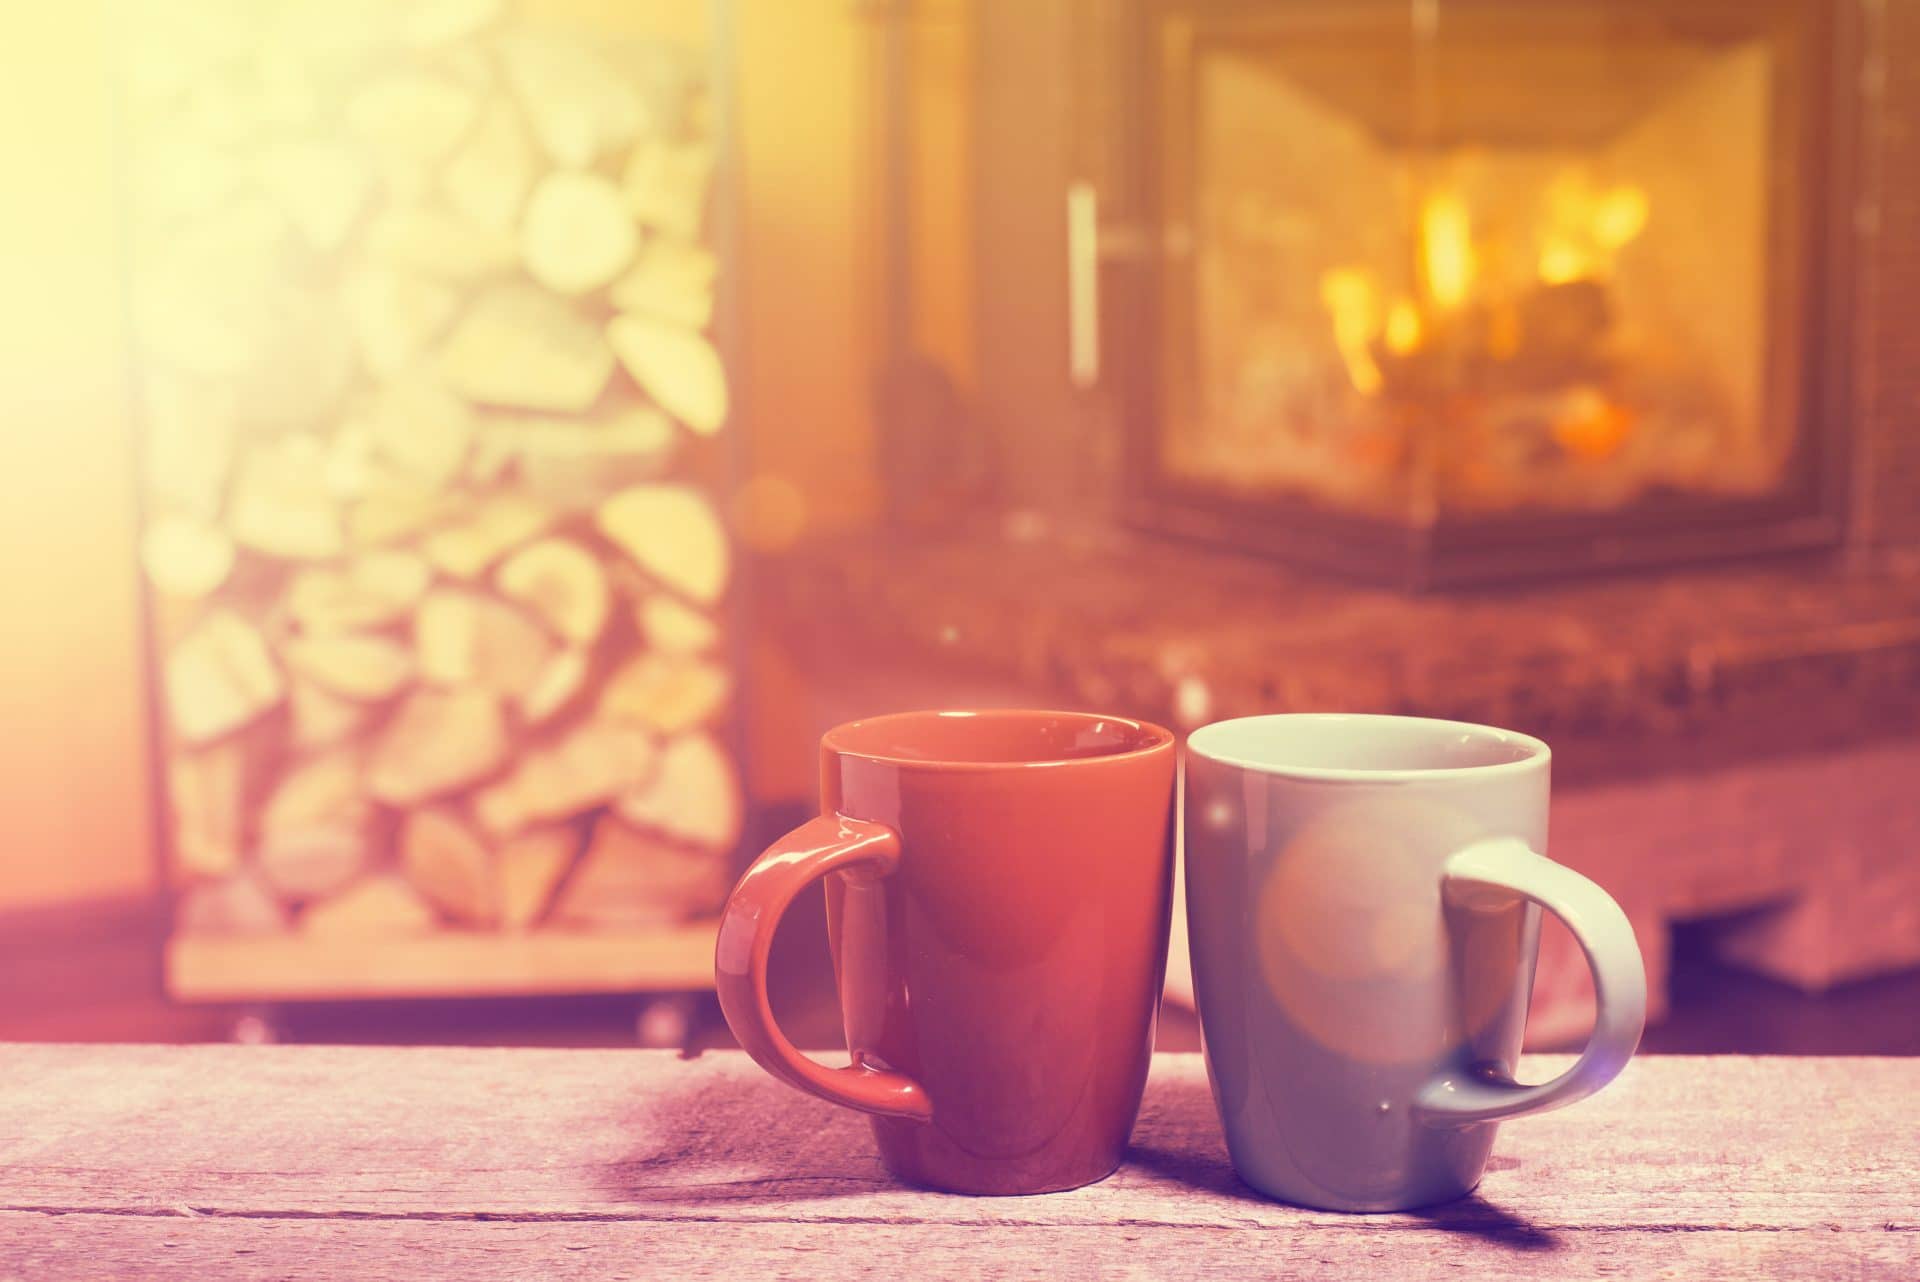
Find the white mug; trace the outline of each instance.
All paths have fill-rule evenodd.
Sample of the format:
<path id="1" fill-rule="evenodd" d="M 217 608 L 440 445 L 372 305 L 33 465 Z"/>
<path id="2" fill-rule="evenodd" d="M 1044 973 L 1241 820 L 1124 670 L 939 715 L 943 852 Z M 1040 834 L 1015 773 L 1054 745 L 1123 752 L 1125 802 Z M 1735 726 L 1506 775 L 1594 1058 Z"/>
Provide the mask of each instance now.
<path id="1" fill-rule="evenodd" d="M 1410 717 L 1306 714 L 1251 717 L 1204 726 L 1188 740 L 1185 819 L 1186 889 L 1195 987 L 1209 1072 L 1235 1167 L 1249 1184 L 1275 1198 L 1334 1211 L 1393 1211 L 1463 1197 L 1480 1181 L 1499 1121 L 1553 1108 L 1589 1095 L 1617 1076 L 1637 1047 L 1645 1016 L 1645 970 L 1626 915 L 1595 883 L 1546 858 L 1550 752 L 1540 739 L 1483 726 Z M 1563 919 L 1588 956 L 1599 1002 L 1595 1032 L 1580 1060 L 1551 1082 L 1529 1086 L 1515 1082 L 1543 907 Z"/>

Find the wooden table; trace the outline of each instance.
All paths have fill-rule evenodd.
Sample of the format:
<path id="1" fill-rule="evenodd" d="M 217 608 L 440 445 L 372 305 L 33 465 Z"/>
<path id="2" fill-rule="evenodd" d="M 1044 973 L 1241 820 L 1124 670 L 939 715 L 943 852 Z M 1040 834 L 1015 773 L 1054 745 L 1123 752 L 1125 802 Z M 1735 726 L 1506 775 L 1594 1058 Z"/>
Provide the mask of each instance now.
<path id="1" fill-rule="evenodd" d="M 493 1278 L 1262 1276 L 1523 1278 L 1625 1276 L 1920 1279 L 1920 1060 L 1643 1058 L 1611 1089 L 1581 1106 L 1504 1128 L 1490 1172 L 1475 1198 L 1423 1213 L 1356 1217 L 1300 1210 L 1261 1200 L 1237 1181 L 1228 1163 L 1198 1056 L 1159 1057 L 1128 1164 L 1105 1183 L 1064 1195 L 972 1200 L 897 1187 L 876 1164 L 863 1120 L 779 1087 L 736 1052 L 682 1061 L 665 1052 L 315 1048 L 10 1046 L 0 1052 L 0 1278 Z M 1558 1060 L 1541 1057 L 1525 1074 L 1554 1072 Z"/>

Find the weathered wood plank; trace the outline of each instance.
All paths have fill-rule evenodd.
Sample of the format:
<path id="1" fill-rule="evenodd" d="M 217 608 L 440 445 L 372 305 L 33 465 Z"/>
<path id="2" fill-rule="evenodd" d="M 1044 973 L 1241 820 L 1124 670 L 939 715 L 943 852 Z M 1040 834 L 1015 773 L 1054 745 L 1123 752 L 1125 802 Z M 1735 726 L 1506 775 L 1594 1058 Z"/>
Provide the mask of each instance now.
<path id="1" fill-rule="evenodd" d="M 711 988 L 716 921 L 704 920 L 669 926 L 598 930 L 546 929 L 520 934 L 450 931 L 358 938 L 348 950 L 333 941 L 294 934 L 230 936 L 179 933 L 168 941 L 165 957 L 168 995 L 184 1003 L 589 993 Z"/>
<path id="2" fill-rule="evenodd" d="M 656 1218 L 804 1221 L 858 1218 L 938 1223 L 1134 1221 L 1194 1225 L 1355 1221 L 1294 1211 L 1252 1197 L 1231 1174 L 1198 1056 L 1159 1057 L 1129 1163 L 1110 1181 L 1075 1193 L 1015 1201 L 933 1197 L 894 1185 L 877 1164 L 863 1119 L 784 1089 L 733 1052 L 683 1062 L 667 1052 L 333 1048 L 9 1046 L 0 1050 L 0 1160 L 7 1172 L 0 1207 L 133 1210 L 183 1206 L 221 1213 L 526 1215 L 640 1213 Z M 1668 1058 L 1639 1060 L 1615 1087 L 1579 1107 L 1504 1128 L 1478 1211 L 1473 1204 L 1437 1215 L 1448 1222 L 1499 1210 L 1551 1227 L 1852 1228 L 1920 1225 L 1920 1113 L 1899 1106 L 1920 1089 L 1920 1061 Z M 1562 1061 L 1542 1056 L 1527 1067 L 1542 1076 Z"/>
<path id="3" fill-rule="evenodd" d="M 180 1218 L 0 1213 L 0 1275 L 39 1279 L 139 1278 L 146 1282 L 193 1282 L 240 1277 L 322 1282 L 457 1278 L 467 1282 L 519 1279 L 653 1282 L 657 1279 L 826 1278 L 1230 1278 L 1267 1277 L 1407 1279 L 1452 1276 L 1502 1282 L 1623 1277 L 1820 1279 L 1824 1282 L 1912 1282 L 1915 1260 L 1914 1234 L 1895 1232 L 1793 1232 L 1586 1233 L 1524 1228 L 1500 1235 L 1417 1225 L 1336 1227 L 1172 1228 L 1127 1224 L 1052 1226 L 1015 1223 L 968 1225 L 665 1223 L 653 1221 L 494 1221 Z"/>

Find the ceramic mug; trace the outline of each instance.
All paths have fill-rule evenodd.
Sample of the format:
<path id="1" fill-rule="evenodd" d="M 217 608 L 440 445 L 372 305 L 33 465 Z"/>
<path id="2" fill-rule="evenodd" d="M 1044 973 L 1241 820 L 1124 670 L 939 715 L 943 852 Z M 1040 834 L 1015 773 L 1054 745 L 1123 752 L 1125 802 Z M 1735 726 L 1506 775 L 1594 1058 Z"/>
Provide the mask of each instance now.
<path id="1" fill-rule="evenodd" d="M 1067 1190 L 1103 1178 L 1116 1168 L 1128 1141 L 1147 1077 L 1167 948 L 1174 841 L 1175 754 L 1173 735 L 1157 726 L 1118 717 L 1043 711 L 913 712 L 852 722 L 826 733 L 821 748 L 822 814 L 775 842 L 740 879 L 724 912 L 717 945 L 716 982 L 722 1010 L 739 1043 L 772 1075 L 823 1099 L 871 1114 L 880 1156 L 893 1175 L 918 1186 L 965 1193 L 1014 1194 Z M 827 1068 L 797 1051 L 773 1021 L 765 985 L 770 946 L 783 910 L 815 880 L 821 879 L 851 1065 Z"/>
<path id="2" fill-rule="evenodd" d="M 1188 742 L 1184 832 L 1188 914 L 1196 992 L 1209 1073 L 1234 1165 L 1248 1184 L 1275 1198 L 1323 1209 L 1364 1212 L 1404 1209 L 1465 1196 L 1480 1180 L 1499 1121 L 1539 1112 L 1588 1096 L 1618 1075 L 1638 1045 L 1645 1012 L 1645 970 L 1629 924 L 1619 906 L 1592 881 L 1546 858 L 1550 753 L 1539 739 L 1474 724 L 1392 716 L 1278 715 L 1219 722 L 1194 732 Z M 1583 1055 L 1563 1074 L 1539 1086 L 1515 1083 L 1542 907 L 1566 922 L 1591 965 L 1598 999 L 1597 1026 Z"/>

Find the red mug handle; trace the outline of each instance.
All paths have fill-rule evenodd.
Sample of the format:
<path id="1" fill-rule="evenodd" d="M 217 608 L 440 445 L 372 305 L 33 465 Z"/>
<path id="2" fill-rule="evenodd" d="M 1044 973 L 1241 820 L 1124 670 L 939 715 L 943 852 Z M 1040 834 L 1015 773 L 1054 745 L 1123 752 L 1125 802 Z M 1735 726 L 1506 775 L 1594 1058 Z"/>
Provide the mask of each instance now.
<path id="1" fill-rule="evenodd" d="M 735 886 L 722 915 L 715 955 L 716 989 L 723 1014 L 736 1039 L 758 1064 L 780 1080 L 825 1100 L 864 1112 L 921 1121 L 931 1120 L 932 1105 L 923 1087 L 909 1075 L 857 1062 L 843 1068 L 828 1068 L 803 1055 L 778 1028 L 769 1002 L 766 979 L 771 944 L 784 911 L 807 885 L 835 871 L 851 876 L 882 877 L 898 869 L 901 841 L 892 829 L 877 823 L 835 815 L 812 819 L 775 842 L 754 863 Z"/>

